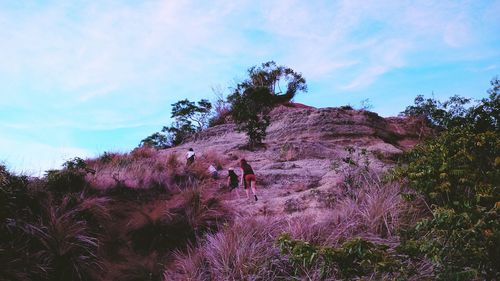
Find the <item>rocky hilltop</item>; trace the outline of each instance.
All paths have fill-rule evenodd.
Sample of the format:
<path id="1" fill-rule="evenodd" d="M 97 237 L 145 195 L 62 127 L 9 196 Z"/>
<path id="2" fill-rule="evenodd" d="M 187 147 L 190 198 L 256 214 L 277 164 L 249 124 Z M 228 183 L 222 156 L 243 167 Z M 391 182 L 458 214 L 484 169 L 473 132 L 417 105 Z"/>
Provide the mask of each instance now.
<path id="1" fill-rule="evenodd" d="M 258 178 L 258 190 L 261 200 L 251 204 L 241 204 L 248 199 L 236 199 L 228 194 L 227 200 L 234 202 L 236 208 L 244 212 L 268 214 L 273 213 L 282 213 L 296 215 L 299 209 L 301 215 L 315 210 L 319 202 L 309 194 L 334 193 L 342 179 L 341 170 L 346 158 L 353 158 L 366 164 L 375 171 L 381 172 L 392 166 L 398 155 L 417 144 L 424 135 L 432 133 L 420 120 L 396 117 L 384 118 L 370 111 L 338 108 L 286 107 L 282 105 L 271 112 L 271 124 L 268 128 L 264 147 L 253 151 L 243 150 L 246 140 L 246 135 L 235 132 L 234 124 L 230 123 L 209 128 L 200 133 L 190 141 L 180 146 L 162 151 L 165 155 L 174 153 L 182 158 L 189 147 L 193 148 L 200 158 L 207 153 L 216 153 L 227 159 L 227 164 L 222 172 L 223 176 L 227 175 L 227 167 L 237 167 L 238 159 L 245 158 L 253 166 Z"/>

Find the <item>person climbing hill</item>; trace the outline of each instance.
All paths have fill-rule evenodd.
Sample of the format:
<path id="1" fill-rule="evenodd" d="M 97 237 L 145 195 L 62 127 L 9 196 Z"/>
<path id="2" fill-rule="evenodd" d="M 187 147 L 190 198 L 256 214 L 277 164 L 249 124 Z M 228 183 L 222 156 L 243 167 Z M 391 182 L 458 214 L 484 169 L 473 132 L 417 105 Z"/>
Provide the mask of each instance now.
<path id="1" fill-rule="evenodd" d="M 242 174 L 242 185 L 244 186 L 247 197 L 248 199 L 249 197 L 249 193 L 248 188 L 250 187 L 254 196 L 256 202 L 258 199 L 256 193 L 256 177 L 254 172 L 252 168 L 245 159 L 241 159 L 240 162 L 240 166 Z"/>
<path id="2" fill-rule="evenodd" d="M 240 196 L 238 188 L 239 180 L 237 174 L 235 173 L 233 168 L 229 168 L 228 171 L 228 186 L 230 187 L 230 191 L 236 190 L 236 195 L 237 193 L 238 198 L 240 198 Z"/>
<path id="3" fill-rule="evenodd" d="M 195 153 L 193 149 L 194 148 L 189 148 L 188 152 L 186 154 L 186 159 L 187 157 L 186 164 L 187 166 L 191 165 L 194 162 L 195 158 Z"/>
<path id="4" fill-rule="evenodd" d="M 213 179 L 218 179 L 219 177 L 218 171 L 216 167 L 215 168 L 214 164 L 210 164 L 208 168 L 208 171 L 212 178 Z"/>

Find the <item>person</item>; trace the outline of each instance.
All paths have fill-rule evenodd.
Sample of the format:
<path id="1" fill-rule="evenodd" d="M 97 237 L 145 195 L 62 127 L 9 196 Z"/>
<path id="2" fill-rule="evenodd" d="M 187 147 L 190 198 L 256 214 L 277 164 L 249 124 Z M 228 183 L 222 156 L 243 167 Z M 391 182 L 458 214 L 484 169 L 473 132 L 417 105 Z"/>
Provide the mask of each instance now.
<path id="1" fill-rule="evenodd" d="M 240 198 L 240 196 L 238 188 L 239 180 L 237 174 L 235 173 L 233 168 L 229 168 L 228 171 L 228 186 L 230 187 L 230 191 L 236 190 L 236 195 L 237 193 L 238 198 Z"/>
<path id="2" fill-rule="evenodd" d="M 195 154 L 193 148 L 189 148 L 188 152 L 186 154 L 187 162 L 186 160 L 186 165 L 188 166 L 192 164 L 194 162 L 195 158 Z"/>
<path id="3" fill-rule="evenodd" d="M 240 166 L 242 174 L 242 185 L 244 186 L 247 197 L 248 199 L 249 197 L 249 193 L 248 188 L 250 187 L 254 196 L 256 202 L 258 199 L 256 193 L 256 177 L 254 172 L 252 168 L 245 159 L 241 159 L 240 162 Z"/>
<path id="4" fill-rule="evenodd" d="M 212 164 L 211 163 L 208 169 L 208 170 L 210 174 L 213 179 L 218 179 L 218 172 L 216 167 Z"/>

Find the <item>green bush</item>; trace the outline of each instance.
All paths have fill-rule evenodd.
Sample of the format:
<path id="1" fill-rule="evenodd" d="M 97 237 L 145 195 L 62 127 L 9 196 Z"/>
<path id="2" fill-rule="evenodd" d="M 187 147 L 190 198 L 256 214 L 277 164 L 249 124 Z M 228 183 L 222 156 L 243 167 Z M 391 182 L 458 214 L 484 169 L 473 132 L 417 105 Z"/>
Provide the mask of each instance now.
<path id="1" fill-rule="evenodd" d="M 477 134 L 471 130 L 456 128 L 445 132 L 437 138 L 416 147 L 405 156 L 407 165 L 396 170 L 397 177 L 407 179 L 410 187 L 422 193 L 430 204 L 460 210 L 470 210 L 478 207 L 490 209 L 499 199 L 500 190 L 498 184 L 500 180 L 500 132 L 489 131 Z"/>
<path id="2" fill-rule="evenodd" d="M 284 233 L 278 237 L 278 243 L 282 253 L 288 256 L 295 275 L 300 274 L 309 269 L 319 266 L 321 279 L 332 277 L 337 273 L 344 279 L 350 279 L 357 276 L 358 277 L 378 272 L 392 272 L 397 269 L 398 263 L 387 251 L 388 247 L 384 245 L 377 245 L 360 238 L 355 238 L 344 242 L 340 248 L 313 245 L 306 241 L 292 239 L 289 234 Z"/>
<path id="3" fill-rule="evenodd" d="M 423 196 L 429 207 L 430 216 L 408 229 L 402 231 L 402 251 L 412 257 L 426 258 L 433 262 L 437 280 L 470 280 L 474 278 L 491 280 L 500 278 L 500 212 L 500 131 L 498 127 L 499 98 L 498 87 L 490 91 L 489 99 L 484 99 L 478 104 L 465 111 L 458 108 L 456 112 L 441 112 L 445 117 L 447 130 L 442 132 L 438 137 L 416 147 L 405 155 L 405 165 L 396 169 L 393 175 L 398 179 L 406 181 L 409 187 Z"/>

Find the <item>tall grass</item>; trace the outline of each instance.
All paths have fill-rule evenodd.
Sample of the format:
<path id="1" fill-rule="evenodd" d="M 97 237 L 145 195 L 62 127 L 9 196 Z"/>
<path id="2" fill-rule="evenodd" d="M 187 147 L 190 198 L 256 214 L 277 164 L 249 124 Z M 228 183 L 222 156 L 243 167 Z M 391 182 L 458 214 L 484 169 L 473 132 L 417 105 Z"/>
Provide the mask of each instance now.
<path id="1" fill-rule="evenodd" d="M 177 253 L 177 260 L 175 265 L 186 280 L 276 280 L 283 277 L 282 267 L 284 262 L 275 246 L 274 237 L 279 234 L 283 222 L 275 221 L 270 218 L 238 218 L 232 226 L 225 228 L 220 232 L 207 235 L 199 249 L 190 248 L 186 253 Z M 164 280 L 171 280 L 172 272 L 166 271 L 164 275 Z"/>
<path id="2" fill-rule="evenodd" d="M 96 159 L 87 161 L 88 166 L 97 172 L 94 174 L 87 174 L 86 179 L 92 187 L 100 189 L 107 189 L 119 186 L 131 188 L 144 188 L 157 187 L 168 188 L 171 182 L 172 175 L 175 171 L 169 167 L 168 157 L 164 157 L 152 148 L 142 147 L 134 150 L 130 153 L 107 153 Z"/>
<path id="3" fill-rule="evenodd" d="M 394 252 L 399 243 L 398 229 L 414 219 L 414 205 L 408 203 L 401 197 L 401 186 L 394 183 L 387 183 L 368 165 L 359 165 L 349 161 L 339 170 L 343 180 L 336 192 L 330 192 L 336 198 L 326 207 L 319 208 L 316 213 L 301 214 L 291 217 L 276 215 L 272 217 L 240 217 L 219 232 L 206 235 L 199 246 L 192 246 L 186 252 L 177 252 L 175 267 L 178 271 L 166 270 L 164 274 L 164 280 L 171 280 L 173 276 L 187 280 L 320 280 L 322 275 L 320 265 L 296 271 L 291 265 L 287 256 L 282 254 L 277 247 L 276 242 L 278 236 L 283 233 L 289 233 L 291 237 L 315 245 L 333 247 L 340 247 L 347 241 L 358 238 L 388 246 L 390 251 Z M 410 267 L 424 270 L 421 276 L 428 276 L 428 262 L 422 261 Z M 377 273 L 378 278 L 392 278 L 400 273 L 391 274 Z"/>
<path id="4" fill-rule="evenodd" d="M 146 189 L 155 188 L 162 189 L 168 193 L 184 189 L 193 185 L 195 182 L 210 178 L 208 168 L 211 164 L 221 169 L 227 162 L 227 160 L 214 151 L 209 150 L 200 154 L 196 160 L 192 165 L 186 166 L 184 162 L 179 159 L 178 155 L 173 152 L 167 154 L 161 153 L 152 148 L 146 147 L 136 149 L 130 153 L 106 153 L 96 159 L 86 161 L 90 169 L 95 170 L 95 174 L 86 174 L 86 180 L 91 186 L 98 189 L 110 189 L 118 186 L 133 189 Z"/>

